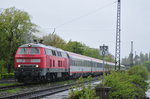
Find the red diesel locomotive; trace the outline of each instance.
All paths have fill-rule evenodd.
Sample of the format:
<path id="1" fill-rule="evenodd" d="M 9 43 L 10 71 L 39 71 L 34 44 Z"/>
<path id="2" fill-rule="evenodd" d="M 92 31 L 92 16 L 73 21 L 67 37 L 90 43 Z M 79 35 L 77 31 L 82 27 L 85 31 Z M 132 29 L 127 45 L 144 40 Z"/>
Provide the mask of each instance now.
<path id="1" fill-rule="evenodd" d="M 19 47 L 16 53 L 15 58 L 15 75 L 19 82 L 24 82 L 30 80 L 36 81 L 37 80 L 54 80 L 57 78 L 63 77 L 66 78 L 69 76 L 69 61 L 68 56 L 66 52 L 60 49 L 48 46 L 46 46 L 42 44 L 38 44 L 30 43 L 31 44 L 26 44 Z"/>
<path id="2" fill-rule="evenodd" d="M 77 78 L 78 77 L 83 76 L 94 75 L 98 75 L 102 73 L 102 72 L 106 72 L 111 69 L 114 69 L 114 63 L 108 62 L 107 61 L 107 66 L 103 67 L 102 64 L 102 60 L 97 59 L 81 55 L 70 52 L 65 51 L 61 49 L 50 46 L 47 46 L 42 44 L 36 43 L 38 44 L 32 43 L 28 43 L 30 44 L 25 44 L 19 47 L 16 53 L 15 58 L 15 76 L 18 80 L 20 82 L 25 82 L 27 83 L 31 81 L 31 82 L 44 81 L 52 81 L 58 79 L 67 79 L 71 77 Z M 123 65 L 122 68 L 124 68 Z"/>

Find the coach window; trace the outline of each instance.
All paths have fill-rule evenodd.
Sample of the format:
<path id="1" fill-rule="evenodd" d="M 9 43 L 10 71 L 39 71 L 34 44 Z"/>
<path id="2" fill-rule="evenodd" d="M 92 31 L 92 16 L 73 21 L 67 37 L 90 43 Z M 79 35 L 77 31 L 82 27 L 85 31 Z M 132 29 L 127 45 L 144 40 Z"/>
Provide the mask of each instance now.
<path id="1" fill-rule="evenodd" d="M 67 54 L 62 52 L 61 55 L 62 53 L 62 57 L 67 58 L 68 58 Z"/>
<path id="2" fill-rule="evenodd" d="M 89 67 L 89 60 L 88 63 L 87 67 Z"/>
<path id="3" fill-rule="evenodd" d="M 74 60 L 70 59 L 70 65 L 73 65 L 73 61 Z"/>
<path id="4" fill-rule="evenodd" d="M 40 54 L 40 52 L 39 48 L 31 48 L 30 50 L 30 54 Z"/>
<path id="5" fill-rule="evenodd" d="M 100 68 L 104 67 L 103 66 L 100 62 Z"/>
<path id="6" fill-rule="evenodd" d="M 20 54 L 28 54 L 28 48 L 20 48 L 19 52 L 17 53 Z"/>
<path id="7" fill-rule="evenodd" d="M 95 67 L 95 61 L 93 64 L 93 67 Z"/>
<path id="8" fill-rule="evenodd" d="M 77 66 L 77 61 L 75 59 L 75 66 Z"/>
<path id="9" fill-rule="evenodd" d="M 83 64 L 83 59 L 81 62 L 81 66 L 85 66 Z"/>
<path id="10" fill-rule="evenodd" d="M 75 67 L 75 61 L 73 59 L 73 64 Z"/>

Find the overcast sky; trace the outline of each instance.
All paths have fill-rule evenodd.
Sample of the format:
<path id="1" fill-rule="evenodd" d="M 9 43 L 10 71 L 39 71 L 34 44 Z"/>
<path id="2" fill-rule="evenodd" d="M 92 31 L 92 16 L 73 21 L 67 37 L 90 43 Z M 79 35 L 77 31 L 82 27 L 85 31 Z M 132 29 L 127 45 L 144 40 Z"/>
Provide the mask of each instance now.
<path id="1" fill-rule="evenodd" d="M 69 40 L 82 42 L 83 43 L 90 47 L 95 48 L 99 48 L 99 46 L 104 44 L 109 46 L 109 50 L 114 56 L 115 52 L 115 45 L 116 23 L 116 19 L 117 9 L 116 11 L 117 5 L 116 0 L 0 0 L 0 8 L 5 9 L 5 8 L 14 7 L 23 10 L 27 12 L 31 15 L 32 19 L 32 21 L 40 27 L 43 33 L 40 34 L 40 36 L 43 36 L 49 33 L 53 33 L 53 28 L 56 28 L 56 33 L 64 39 L 64 40 L 69 41 Z M 121 0 L 121 53 L 121 57 L 123 57 L 127 56 L 130 52 L 131 48 L 130 46 L 132 40 L 134 43 L 134 52 L 136 51 L 138 55 L 141 52 L 146 53 L 150 52 L 150 10 L 149 12 L 150 6 L 150 0 Z"/>

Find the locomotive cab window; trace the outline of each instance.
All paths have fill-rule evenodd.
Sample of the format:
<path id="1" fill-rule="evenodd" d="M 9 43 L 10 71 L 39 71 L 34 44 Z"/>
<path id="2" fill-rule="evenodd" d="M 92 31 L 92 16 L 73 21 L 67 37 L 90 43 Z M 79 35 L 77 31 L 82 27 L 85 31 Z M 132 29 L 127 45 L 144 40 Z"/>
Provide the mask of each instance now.
<path id="1" fill-rule="evenodd" d="M 28 48 L 20 48 L 19 52 L 17 53 L 20 54 L 28 54 Z"/>
<path id="2" fill-rule="evenodd" d="M 40 52 L 39 48 L 31 48 L 30 50 L 30 54 L 40 54 Z"/>

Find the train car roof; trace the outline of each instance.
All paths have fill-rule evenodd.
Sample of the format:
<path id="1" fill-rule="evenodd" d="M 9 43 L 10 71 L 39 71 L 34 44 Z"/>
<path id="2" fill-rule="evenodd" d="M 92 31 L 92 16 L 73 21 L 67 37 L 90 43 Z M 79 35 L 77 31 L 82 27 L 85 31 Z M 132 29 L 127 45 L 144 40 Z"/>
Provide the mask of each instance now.
<path id="1" fill-rule="evenodd" d="M 95 58 L 94 58 L 82 55 L 71 52 L 66 51 L 69 55 L 71 58 L 80 59 L 85 60 L 98 62 L 102 62 L 103 61 Z"/>
<path id="2" fill-rule="evenodd" d="M 19 47 L 27 47 L 31 46 L 32 47 L 36 47 L 47 48 L 53 50 L 59 51 L 62 52 L 66 52 L 63 50 L 52 46 L 48 46 L 43 44 L 37 43 L 38 44 L 34 43 L 27 43 L 29 44 L 24 44 Z"/>
<path id="3" fill-rule="evenodd" d="M 78 54 L 72 52 L 66 51 L 69 55 L 71 58 L 79 59 L 91 61 L 98 62 L 102 63 L 104 61 L 99 59 L 98 59 L 86 56 Z M 112 62 L 105 61 L 105 63 L 113 66 L 116 64 Z M 121 67 L 124 67 L 124 65 L 121 65 Z"/>

